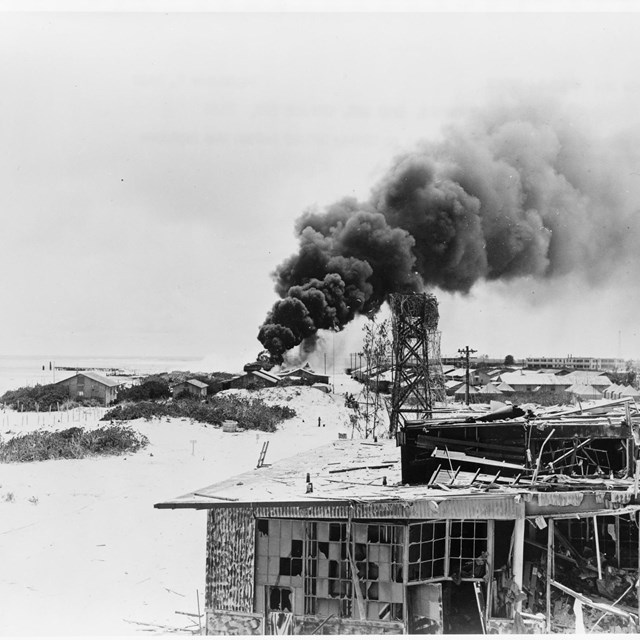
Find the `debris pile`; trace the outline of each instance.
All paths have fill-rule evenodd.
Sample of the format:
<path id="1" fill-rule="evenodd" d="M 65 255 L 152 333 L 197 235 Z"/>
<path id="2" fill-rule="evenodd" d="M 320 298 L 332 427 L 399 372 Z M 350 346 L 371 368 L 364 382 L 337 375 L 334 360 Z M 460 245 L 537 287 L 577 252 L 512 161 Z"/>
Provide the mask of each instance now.
<path id="1" fill-rule="evenodd" d="M 575 488 L 586 483 L 592 489 L 597 487 L 626 490 L 629 480 L 635 473 L 634 449 L 640 441 L 640 421 L 633 423 L 629 399 L 621 399 L 597 403 L 587 408 L 567 410 L 523 408 L 509 405 L 490 414 L 469 414 L 407 422 L 397 438 L 404 451 L 403 482 L 456 485 L 485 483 L 490 485 L 496 483 L 535 488 L 543 491 Z"/>

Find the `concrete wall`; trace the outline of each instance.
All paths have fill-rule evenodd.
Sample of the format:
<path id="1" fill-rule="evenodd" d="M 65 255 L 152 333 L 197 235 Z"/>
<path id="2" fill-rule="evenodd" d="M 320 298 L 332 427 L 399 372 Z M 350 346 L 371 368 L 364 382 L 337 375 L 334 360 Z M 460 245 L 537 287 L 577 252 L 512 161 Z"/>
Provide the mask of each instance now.
<path id="1" fill-rule="evenodd" d="M 213 610 L 206 610 L 206 635 L 265 635 L 264 617 L 258 614 L 249 614 L 237 612 Z M 352 620 L 333 618 L 325 623 L 315 635 L 396 635 L 403 634 L 404 626 L 401 622 L 381 622 Z M 296 616 L 294 622 L 294 635 L 311 635 L 327 618 L 313 616 Z"/>
<path id="2" fill-rule="evenodd" d="M 264 617 L 258 614 L 249 614 L 236 612 L 207 610 L 206 615 L 206 635 L 227 635 L 231 636 L 244 635 L 264 635 Z"/>
<path id="3" fill-rule="evenodd" d="M 487 628 L 487 634 L 533 634 L 538 635 L 545 634 L 545 620 L 540 620 L 522 619 L 519 625 L 514 619 L 494 618 L 489 618 Z"/>
<path id="4" fill-rule="evenodd" d="M 404 633 L 404 625 L 400 622 L 387 622 L 365 621 L 347 619 L 333 618 L 327 621 L 320 630 L 314 635 L 398 635 Z M 295 617 L 295 635 L 309 635 L 313 633 L 326 618 L 311 616 Z"/>

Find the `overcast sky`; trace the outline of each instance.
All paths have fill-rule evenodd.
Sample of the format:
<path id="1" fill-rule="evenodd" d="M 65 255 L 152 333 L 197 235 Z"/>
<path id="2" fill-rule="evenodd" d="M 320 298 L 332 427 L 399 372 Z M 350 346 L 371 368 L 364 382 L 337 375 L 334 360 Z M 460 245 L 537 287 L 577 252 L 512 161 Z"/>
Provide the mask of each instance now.
<path id="1" fill-rule="evenodd" d="M 443 128 L 480 104 L 518 85 L 560 96 L 597 135 L 617 133 L 632 140 L 640 129 L 640 16 L 636 13 L 394 13 L 72 13 L 59 11 L 51 13 L 0 13 L 0 131 L 2 312 L 0 316 L 0 354 L 203 355 L 225 366 L 244 363 L 261 349 L 256 332 L 276 298 L 270 273 L 297 248 L 293 222 L 308 206 L 325 206 L 346 195 L 366 198 L 397 155 L 441 134 Z M 467 296 L 439 293 L 443 352 L 450 353 L 467 344 L 490 355 L 618 355 L 640 357 L 638 274 L 622 267 L 620 276 L 595 288 L 569 279 L 551 286 L 523 281 L 479 285 Z M 630 166 L 628 174 L 640 173 L 640 166 Z"/>

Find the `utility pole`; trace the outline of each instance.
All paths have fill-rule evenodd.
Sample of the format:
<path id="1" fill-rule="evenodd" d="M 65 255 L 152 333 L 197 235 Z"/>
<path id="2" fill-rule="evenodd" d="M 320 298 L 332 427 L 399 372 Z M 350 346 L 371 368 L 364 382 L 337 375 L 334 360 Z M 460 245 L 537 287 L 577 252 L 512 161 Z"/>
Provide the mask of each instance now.
<path id="1" fill-rule="evenodd" d="M 332 392 L 335 393 L 335 334 L 337 330 L 336 321 L 335 319 L 332 329 L 332 367 L 333 371 L 332 382 Z"/>
<path id="2" fill-rule="evenodd" d="M 470 399 L 470 364 L 469 359 L 471 353 L 474 353 L 478 350 L 472 349 L 468 346 L 466 346 L 462 349 L 458 349 L 458 353 L 462 354 L 465 358 L 466 376 L 465 374 L 466 384 L 465 401 L 467 405 L 469 405 Z"/>

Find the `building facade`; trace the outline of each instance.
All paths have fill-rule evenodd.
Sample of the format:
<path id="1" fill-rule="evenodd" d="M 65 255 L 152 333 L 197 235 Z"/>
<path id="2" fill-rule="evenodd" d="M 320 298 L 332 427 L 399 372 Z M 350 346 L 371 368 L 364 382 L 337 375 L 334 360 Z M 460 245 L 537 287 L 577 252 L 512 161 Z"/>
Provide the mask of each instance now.
<path id="1" fill-rule="evenodd" d="M 626 370 L 626 362 L 620 358 L 598 358 L 581 356 L 577 357 L 569 355 L 565 357 L 527 357 L 525 360 L 525 367 L 530 368 L 568 369 L 598 371 L 622 371 Z"/>
<path id="2" fill-rule="evenodd" d="M 207 395 L 208 385 L 197 379 L 191 379 L 176 384 L 171 387 L 172 396 L 175 397 L 182 392 L 186 392 L 196 397 L 205 398 Z"/>
<path id="3" fill-rule="evenodd" d="M 120 382 L 97 373 L 96 372 L 78 372 L 73 376 L 56 383 L 56 385 L 67 389 L 71 399 L 86 400 L 96 400 L 106 405 L 116 401 L 118 388 L 122 386 Z"/>

